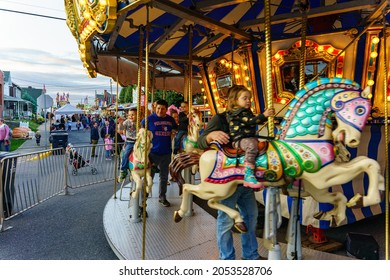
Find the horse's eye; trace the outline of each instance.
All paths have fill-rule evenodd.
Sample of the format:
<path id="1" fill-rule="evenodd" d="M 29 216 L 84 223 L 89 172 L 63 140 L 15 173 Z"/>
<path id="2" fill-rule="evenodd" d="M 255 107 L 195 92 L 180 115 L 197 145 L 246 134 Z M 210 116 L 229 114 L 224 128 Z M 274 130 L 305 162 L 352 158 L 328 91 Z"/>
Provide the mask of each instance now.
<path id="1" fill-rule="evenodd" d="M 344 103 L 341 101 L 336 101 L 335 106 L 337 109 L 341 109 L 343 107 Z"/>
<path id="2" fill-rule="evenodd" d="M 365 114 L 366 110 L 364 107 L 360 106 L 358 106 L 357 108 L 356 106 L 355 112 L 357 115 L 361 115 Z"/>

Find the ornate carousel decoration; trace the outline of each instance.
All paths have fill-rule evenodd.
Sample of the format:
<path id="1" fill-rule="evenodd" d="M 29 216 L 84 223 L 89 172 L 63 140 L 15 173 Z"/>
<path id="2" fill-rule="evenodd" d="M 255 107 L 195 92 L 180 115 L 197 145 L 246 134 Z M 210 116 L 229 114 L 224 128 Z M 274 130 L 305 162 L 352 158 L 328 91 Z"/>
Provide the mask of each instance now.
<path id="1" fill-rule="evenodd" d="M 115 24 L 117 17 L 117 1 L 113 0 L 65 0 L 65 7 L 67 18 L 66 22 L 70 30 L 77 41 L 79 49 L 80 58 L 90 77 L 96 77 L 96 72 L 95 67 L 91 61 L 91 39 L 96 33 L 105 34 L 111 32 Z"/>

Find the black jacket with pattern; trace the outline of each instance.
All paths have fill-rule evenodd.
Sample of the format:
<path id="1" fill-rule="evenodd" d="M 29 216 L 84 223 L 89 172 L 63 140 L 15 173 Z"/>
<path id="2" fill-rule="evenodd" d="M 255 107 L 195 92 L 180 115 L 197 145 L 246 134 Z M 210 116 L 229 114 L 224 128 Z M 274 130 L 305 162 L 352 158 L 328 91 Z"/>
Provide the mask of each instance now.
<path id="1" fill-rule="evenodd" d="M 261 124 L 267 121 L 267 118 L 262 114 L 254 115 L 251 109 L 240 108 L 236 110 L 227 112 L 227 118 L 229 125 L 229 134 L 233 143 L 243 138 L 254 137 L 256 136 L 256 125 Z"/>

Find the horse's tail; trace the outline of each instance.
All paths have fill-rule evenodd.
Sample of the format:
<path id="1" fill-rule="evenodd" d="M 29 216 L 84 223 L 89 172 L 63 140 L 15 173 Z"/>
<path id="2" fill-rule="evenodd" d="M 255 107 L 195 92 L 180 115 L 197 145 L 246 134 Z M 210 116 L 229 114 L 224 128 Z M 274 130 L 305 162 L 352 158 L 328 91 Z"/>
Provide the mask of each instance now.
<path id="1" fill-rule="evenodd" d="M 170 164 L 169 167 L 170 173 L 172 178 L 176 180 L 179 187 L 179 195 L 183 194 L 182 193 L 182 188 L 185 181 L 181 173 L 181 171 L 185 169 L 194 165 L 198 165 L 199 163 L 200 156 L 199 154 L 190 152 L 191 153 L 180 153 L 176 155 L 175 156 L 173 160 Z"/>

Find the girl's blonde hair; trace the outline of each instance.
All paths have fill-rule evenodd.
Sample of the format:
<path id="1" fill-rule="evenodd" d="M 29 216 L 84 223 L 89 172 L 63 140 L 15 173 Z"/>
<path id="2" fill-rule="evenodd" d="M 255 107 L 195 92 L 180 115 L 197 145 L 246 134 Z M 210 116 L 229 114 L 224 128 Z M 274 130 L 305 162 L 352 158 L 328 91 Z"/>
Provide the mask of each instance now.
<path id="1" fill-rule="evenodd" d="M 110 134 L 106 134 L 105 137 L 106 138 L 110 138 Z"/>
<path id="2" fill-rule="evenodd" d="M 227 107 L 226 111 L 233 111 L 237 109 L 238 108 L 237 101 L 240 96 L 242 92 L 248 92 L 252 94 L 245 86 L 241 85 L 234 85 L 228 90 Z"/>

